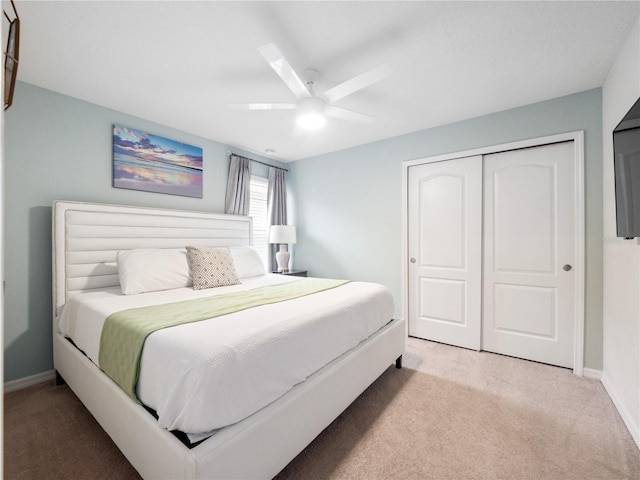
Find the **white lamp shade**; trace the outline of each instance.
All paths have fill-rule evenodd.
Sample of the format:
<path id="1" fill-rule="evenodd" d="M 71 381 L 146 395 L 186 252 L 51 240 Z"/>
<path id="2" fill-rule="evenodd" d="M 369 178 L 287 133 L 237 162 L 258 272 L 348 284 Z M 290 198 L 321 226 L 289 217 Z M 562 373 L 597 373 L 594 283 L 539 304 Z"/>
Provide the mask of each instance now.
<path id="1" fill-rule="evenodd" d="M 287 225 L 274 225 L 270 227 L 269 239 L 269 243 L 276 244 L 296 244 L 296 233 L 295 226 Z"/>

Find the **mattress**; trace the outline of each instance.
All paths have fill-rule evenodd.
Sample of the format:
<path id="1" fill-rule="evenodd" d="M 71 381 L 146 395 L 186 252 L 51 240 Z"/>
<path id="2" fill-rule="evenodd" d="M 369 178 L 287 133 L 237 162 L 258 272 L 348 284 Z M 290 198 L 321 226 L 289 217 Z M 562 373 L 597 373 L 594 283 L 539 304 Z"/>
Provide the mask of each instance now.
<path id="1" fill-rule="evenodd" d="M 242 420 L 279 398 L 294 386 L 344 353 L 355 347 L 389 322 L 393 314 L 393 302 L 390 292 L 382 285 L 364 282 L 350 282 L 339 287 L 295 299 L 245 310 L 213 319 L 177 326 L 154 332 L 146 340 L 141 359 L 137 395 L 142 403 L 156 412 L 159 424 L 166 429 L 184 431 L 192 442 L 204 438 L 219 429 Z M 102 326 L 109 315 L 120 310 L 241 291 L 272 284 L 306 280 L 302 278 L 268 274 L 241 280 L 243 284 L 204 290 L 186 288 L 135 295 L 122 295 L 119 288 L 77 294 L 68 300 L 62 312 L 59 325 L 60 331 L 99 366 L 99 349 Z"/>

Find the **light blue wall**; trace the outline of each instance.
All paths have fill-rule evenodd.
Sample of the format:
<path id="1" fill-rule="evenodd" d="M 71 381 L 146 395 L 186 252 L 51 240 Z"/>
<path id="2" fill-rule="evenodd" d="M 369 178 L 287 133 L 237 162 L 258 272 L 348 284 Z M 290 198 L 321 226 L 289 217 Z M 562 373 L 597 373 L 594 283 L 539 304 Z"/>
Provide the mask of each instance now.
<path id="1" fill-rule="evenodd" d="M 57 199 L 150 206 L 216 212 L 223 210 L 228 164 L 228 146 L 19 82 L 13 106 L 5 113 L 5 309 L 5 382 L 52 369 L 51 334 L 51 202 Z M 298 242 L 294 250 L 293 267 L 309 269 L 311 275 L 376 281 L 391 287 L 396 303 L 396 315 L 401 315 L 401 183 L 402 161 L 576 130 L 585 130 L 587 218 L 587 314 L 585 346 L 586 367 L 602 368 L 602 152 L 601 93 L 598 89 L 573 95 L 288 164 L 289 171 L 290 221 L 298 226 Z M 111 127 L 114 122 L 204 148 L 204 199 L 197 199 L 117 189 L 111 187 Z"/>
<path id="2" fill-rule="evenodd" d="M 578 130 L 585 130 L 586 224 L 586 264 L 587 270 L 586 295 L 585 366 L 596 369 L 602 368 L 602 101 L 601 88 L 497 113 L 295 162 L 290 165 L 291 194 L 295 199 L 292 209 L 298 232 L 298 240 L 293 253 L 293 267 L 309 270 L 312 276 L 358 279 L 383 283 L 391 289 L 396 303 L 396 316 L 402 316 L 402 266 L 401 262 L 402 244 L 402 162 L 409 160 Z"/>
<path id="3" fill-rule="evenodd" d="M 18 81 L 12 107 L 5 112 L 5 183 L 4 187 L 5 215 L 4 235 L 5 245 L 5 382 L 52 370 L 51 207 L 53 200 L 71 200 L 182 209 L 198 211 L 223 212 L 229 159 L 225 156 L 228 150 L 243 154 L 247 153 L 219 143 L 62 95 Z M 112 127 L 115 123 L 204 148 L 203 199 L 198 199 L 112 188 Z M 254 173 L 266 175 L 267 167 L 254 163 Z M 247 155 L 263 162 L 267 159 L 254 155 Z M 269 162 L 278 166 L 284 166 L 277 162 Z"/>

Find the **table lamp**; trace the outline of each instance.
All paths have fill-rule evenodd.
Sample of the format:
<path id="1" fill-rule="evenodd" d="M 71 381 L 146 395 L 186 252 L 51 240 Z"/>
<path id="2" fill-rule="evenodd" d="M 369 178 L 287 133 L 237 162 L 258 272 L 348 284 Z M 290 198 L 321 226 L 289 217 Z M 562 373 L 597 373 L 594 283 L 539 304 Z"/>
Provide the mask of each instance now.
<path id="1" fill-rule="evenodd" d="M 288 272 L 289 266 L 290 255 L 288 251 L 288 244 L 296 244 L 296 233 L 295 226 L 287 225 L 272 225 L 270 228 L 269 239 L 269 243 L 274 244 L 279 244 L 279 249 L 276 255 L 276 260 L 279 272 Z"/>

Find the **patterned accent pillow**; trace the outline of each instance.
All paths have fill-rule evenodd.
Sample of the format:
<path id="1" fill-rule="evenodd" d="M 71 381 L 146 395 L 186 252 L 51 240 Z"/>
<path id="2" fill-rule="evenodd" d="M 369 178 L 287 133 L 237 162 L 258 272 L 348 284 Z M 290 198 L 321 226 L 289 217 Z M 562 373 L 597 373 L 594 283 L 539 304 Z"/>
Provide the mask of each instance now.
<path id="1" fill-rule="evenodd" d="M 187 256 L 193 280 L 193 289 L 197 290 L 239 284 L 232 257 L 228 247 L 221 248 L 199 247 L 187 246 Z"/>

